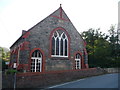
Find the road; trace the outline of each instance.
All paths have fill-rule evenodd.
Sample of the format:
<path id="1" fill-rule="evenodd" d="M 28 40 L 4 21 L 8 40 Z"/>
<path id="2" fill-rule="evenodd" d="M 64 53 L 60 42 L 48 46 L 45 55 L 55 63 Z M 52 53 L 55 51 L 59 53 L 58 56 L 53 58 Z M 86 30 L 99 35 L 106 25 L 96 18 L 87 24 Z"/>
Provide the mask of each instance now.
<path id="1" fill-rule="evenodd" d="M 82 79 L 75 81 L 70 82 L 58 85 L 50 87 L 48 88 L 118 88 L 118 74 L 117 73 L 115 74 L 107 74 L 99 76 L 90 77 Z"/>

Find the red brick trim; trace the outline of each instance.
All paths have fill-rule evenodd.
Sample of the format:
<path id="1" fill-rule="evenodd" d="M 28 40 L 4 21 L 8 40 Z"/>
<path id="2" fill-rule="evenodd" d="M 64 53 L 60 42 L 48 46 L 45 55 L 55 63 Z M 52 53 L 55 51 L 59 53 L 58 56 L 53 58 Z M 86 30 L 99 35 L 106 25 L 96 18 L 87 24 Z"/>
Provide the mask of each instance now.
<path id="1" fill-rule="evenodd" d="M 19 64 L 18 61 L 18 55 L 19 47 L 17 47 L 17 51 L 16 62 L 17 68 Z"/>
<path id="2" fill-rule="evenodd" d="M 15 55 L 16 59 L 15 57 L 15 62 L 13 62 L 10 58 L 10 62 L 8 66 L 12 68 L 13 68 L 13 64 L 16 63 L 18 66 L 18 48 L 16 48 L 16 49 L 11 51 L 10 56 L 11 57 Z"/>
<path id="3" fill-rule="evenodd" d="M 41 52 L 42 56 L 42 71 L 38 73 L 46 72 L 45 71 L 45 55 L 43 50 L 39 48 L 35 48 L 31 50 L 29 60 L 29 64 L 28 68 L 30 69 L 28 69 L 30 72 L 31 68 L 31 60 L 32 54 L 35 50 L 39 50 Z M 37 73 L 39 72 L 35 72 L 33 73 Z"/>
<path id="4" fill-rule="evenodd" d="M 83 38 L 84 47 L 85 46 L 86 48 L 87 43 Z"/>
<path id="5" fill-rule="evenodd" d="M 89 65 L 87 64 L 85 64 L 85 68 L 89 68 Z"/>
<path id="6" fill-rule="evenodd" d="M 30 32 L 26 32 L 22 37 L 23 38 L 27 38 L 30 34 Z"/>
<path id="7" fill-rule="evenodd" d="M 60 7 L 60 18 L 62 18 L 62 13 L 63 11 L 61 5 Z"/>
<path id="8" fill-rule="evenodd" d="M 53 17 L 66 21 L 70 21 L 67 19 L 65 19 L 61 17 L 55 16 L 50 16 Z"/>
<path id="9" fill-rule="evenodd" d="M 85 55 L 87 55 L 87 51 L 85 47 L 84 50 Z"/>
<path id="10" fill-rule="evenodd" d="M 28 64 L 19 64 L 17 68 L 17 70 L 22 69 L 28 70 Z"/>
<path id="11" fill-rule="evenodd" d="M 13 63 L 10 62 L 8 66 L 12 68 L 13 68 Z"/>
<path id="12" fill-rule="evenodd" d="M 85 67 L 84 63 L 84 59 L 81 52 L 80 51 L 76 51 L 74 54 L 74 63 L 73 67 L 76 71 L 78 69 L 75 69 L 75 58 L 76 54 L 78 54 L 79 53 L 81 57 L 82 61 L 81 59 L 81 69 L 84 69 Z"/>
<path id="13" fill-rule="evenodd" d="M 22 76 L 32 76 L 42 74 L 48 74 L 61 73 L 68 72 L 81 71 L 94 70 L 96 70 L 96 68 L 88 68 L 86 69 L 71 70 L 66 70 L 54 71 L 42 72 L 43 73 L 39 72 L 32 72 L 20 73 L 17 74 L 17 77 Z"/>
<path id="14" fill-rule="evenodd" d="M 54 29 L 50 34 L 50 39 L 49 37 L 50 42 L 49 49 L 49 57 L 52 58 L 51 56 L 52 46 L 52 36 L 55 31 L 59 30 L 63 30 L 66 34 L 68 38 L 68 57 L 70 60 L 70 44 L 71 40 L 69 35 L 67 31 L 63 28 L 62 27 L 58 27 Z M 60 58 L 62 58 L 61 56 Z M 58 56 L 58 58 L 59 58 L 59 57 Z M 63 58 L 64 58 L 64 57 L 63 56 Z"/>
<path id="15" fill-rule="evenodd" d="M 61 6 L 60 5 L 59 11 L 59 15 L 57 16 L 50 16 L 53 17 L 66 21 L 70 21 L 70 20 L 63 18 L 63 10 Z"/>
<path id="16" fill-rule="evenodd" d="M 18 64 L 19 60 L 18 62 L 18 57 L 19 47 L 21 52 L 21 50 L 29 50 L 29 46 L 28 48 L 29 42 L 28 41 L 24 41 L 22 44 L 18 45 L 15 49 L 11 50 L 11 56 L 14 55 L 16 55 L 16 63 L 18 68 L 19 62 Z"/>
<path id="17" fill-rule="evenodd" d="M 24 41 L 20 46 L 20 50 L 29 50 L 29 46 L 28 46 L 30 42 L 26 41 Z"/>

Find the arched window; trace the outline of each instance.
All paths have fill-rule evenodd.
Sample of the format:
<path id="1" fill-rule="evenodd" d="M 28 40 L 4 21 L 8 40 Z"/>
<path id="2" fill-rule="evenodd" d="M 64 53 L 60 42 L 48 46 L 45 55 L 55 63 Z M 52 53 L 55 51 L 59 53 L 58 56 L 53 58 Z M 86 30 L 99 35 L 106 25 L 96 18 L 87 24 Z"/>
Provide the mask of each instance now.
<path id="1" fill-rule="evenodd" d="M 55 57 L 68 57 L 68 41 L 69 43 L 67 35 L 65 34 L 66 33 L 61 30 L 58 30 L 56 31 L 52 34 L 52 43 L 51 47 L 52 45 L 52 50 L 51 51 L 52 55 L 50 56 Z"/>
<path id="2" fill-rule="evenodd" d="M 31 61 L 31 72 L 41 72 L 42 68 L 42 55 L 40 51 L 39 50 L 35 50 L 32 54 Z"/>
<path id="3" fill-rule="evenodd" d="M 79 53 L 77 53 L 75 57 L 75 69 L 81 69 L 81 57 Z"/>

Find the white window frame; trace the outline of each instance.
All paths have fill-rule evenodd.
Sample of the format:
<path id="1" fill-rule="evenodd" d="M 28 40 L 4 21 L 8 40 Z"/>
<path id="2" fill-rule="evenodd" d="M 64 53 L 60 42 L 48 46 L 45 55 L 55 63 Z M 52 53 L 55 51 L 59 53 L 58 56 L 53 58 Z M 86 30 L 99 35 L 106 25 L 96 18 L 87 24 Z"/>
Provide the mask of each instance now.
<path id="1" fill-rule="evenodd" d="M 40 52 L 37 52 L 37 56 L 35 55 L 36 53 L 35 54 L 36 49 L 32 54 L 34 54 L 32 58 L 31 56 L 32 63 L 31 61 L 31 72 L 41 72 L 42 70 L 42 55 L 40 51 L 38 50 Z M 38 69 L 40 71 L 37 71 L 37 64 L 41 67 Z M 39 56 L 40 53 L 40 58 Z M 34 62 L 34 66 L 33 64 Z M 33 62 L 33 60 L 34 60 L 34 61 Z M 38 62 L 39 63 L 37 63 L 37 62 Z M 33 67 L 35 68 L 32 68 Z"/>
<path id="2" fill-rule="evenodd" d="M 81 56 L 78 52 L 75 57 L 75 69 L 81 69 Z"/>
<path id="3" fill-rule="evenodd" d="M 60 34 L 56 31 L 53 33 L 52 40 L 54 37 L 55 43 L 54 42 L 55 46 L 54 51 L 55 49 L 54 53 L 56 54 L 50 56 L 55 57 L 68 57 L 68 43 L 69 43 L 67 35 L 63 32 L 61 33 L 63 34 Z M 56 46 L 57 38 L 59 41 L 59 53 L 60 54 L 56 55 L 57 54 L 56 51 L 57 53 Z M 63 55 L 61 55 L 61 40 L 63 40 Z M 67 55 L 65 55 L 65 40 L 67 40 Z M 57 35 L 56 37 L 54 34 L 55 32 Z M 63 36 L 63 35 L 65 35 L 64 39 Z"/>

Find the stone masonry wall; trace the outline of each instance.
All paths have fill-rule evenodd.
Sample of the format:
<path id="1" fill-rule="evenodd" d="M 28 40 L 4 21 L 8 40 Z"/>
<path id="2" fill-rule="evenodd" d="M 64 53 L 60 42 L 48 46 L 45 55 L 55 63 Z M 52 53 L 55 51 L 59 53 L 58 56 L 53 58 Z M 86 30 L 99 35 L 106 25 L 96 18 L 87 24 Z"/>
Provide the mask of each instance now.
<path id="1" fill-rule="evenodd" d="M 40 87 L 38 88 L 43 88 L 53 85 L 69 81 L 79 79 L 85 77 L 91 76 L 104 74 L 104 71 L 100 69 L 93 68 L 89 69 L 85 69 L 76 71 L 69 71 L 53 72 L 41 73 L 43 74 L 39 73 L 35 74 L 30 73 L 32 74 L 29 73 L 25 74 L 26 73 L 22 74 L 18 74 L 17 77 L 17 88 L 36 88 Z"/>
<path id="2" fill-rule="evenodd" d="M 58 17 L 59 12 L 59 8 L 57 11 L 39 23 L 29 31 L 30 33 L 29 39 L 30 43 L 30 51 L 35 48 L 41 48 L 39 49 L 43 50 L 45 58 L 45 69 L 46 71 L 63 70 L 69 70 L 73 69 L 74 62 L 73 64 L 74 56 L 75 52 L 80 51 L 82 54 L 84 47 L 85 49 L 83 42 L 83 40 L 80 35 L 66 15 L 65 13 L 62 14 L 66 16 L 64 17 L 69 20 L 68 21 L 57 19 L 59 18 L 52 17 L 52 15 L 57 15 Z M 58 57 L 57 59 L 51 58 L 50 55 L 50 38 L 51 32 L 55 29 L 57 28 L 60 27 L 66 30 L 66 31 L 70 37 L 70 48 L 69 46 L 70 52 L 70 58 L 65 58 L 61 60 L 62 59 Z M 84 63 L 86 63 L 85 61 L 84 59 Z"/>
<path id="3" fill-rule="evenodd" d="M 64 11 L 62 11 L 62 15 L 65 20 L 59 19 L 52 16 L 59 16 L 60 10 L 60 8 L 46 18 L 28 30 L 27 33 L 29 32 L 29 34 L 26 38 L 22 38 L 22 37 L 18 39 L 16 43 L 11 47 L 11 50 L 18 46 L 23 42 L 25 41 L 29 42 L 29 46 L 28 44 L 29 49 L 27 50 L 21 50 L 20 53 L 19 60 L 19 64 L 28 64 L 28 67 L 29 65 L 31 60 L 30 57 L 31 56 L 30 54 L 32 50 L 36 48 L 40 48 L 44 53 L 45 65 L 45 71 L 63 70 L 69 70 L 73 69 L 74 65 L 74 61 L 75 53 L 79 51 L 80 52 L 83 54 L 83 50 L 85 48 L 84 43 L 82 38 L 67 16 Z M 69 39 L 70 45 L 69 49 L 70 57 L 68 58 L 60 58 L 58 57 L 57 59 L 53 58 L 51 58 L 50 52 L 50 38 L 51 32 L 55 29 L 59 27 L 62 28 L 68 33 L 69 37 L 70 41 Z M 87 64 L 87 58 L 84 58 L 84 64 Z M 18 58 L 13 58 L 12 61 L 17 59 Z M 82 55 L 82 56 L 83 57 L 85 55 Z"/>

